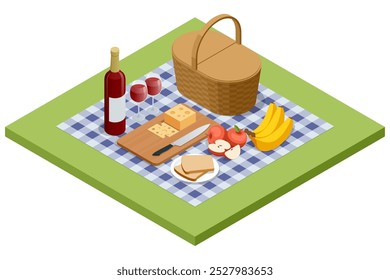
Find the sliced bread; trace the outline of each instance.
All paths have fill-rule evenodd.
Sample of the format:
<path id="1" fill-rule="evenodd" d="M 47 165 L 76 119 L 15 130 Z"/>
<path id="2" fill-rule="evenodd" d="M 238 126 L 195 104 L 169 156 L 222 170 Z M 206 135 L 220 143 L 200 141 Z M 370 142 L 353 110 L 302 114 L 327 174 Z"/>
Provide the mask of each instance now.
<path id="1" fill-rule="evenodd" d="M 212 156 L 208 155 L 184 155 L 181 160 L 181 165 L 183 170 L 188 174 L 201 172 L 205 172 L 214 171 L 214 165 L 213 161 Z"/>
<path id="2" fill-rule="evenodd" d="M 203 172 L 199 172 L 189 173 L 184 172 L 181 165 L 177 165 L 174 169 L 176 173 L 177 173 L 184 178 L 185 178 L 191 181 L 195 181 L 205 174 L 208 171 Z"/>

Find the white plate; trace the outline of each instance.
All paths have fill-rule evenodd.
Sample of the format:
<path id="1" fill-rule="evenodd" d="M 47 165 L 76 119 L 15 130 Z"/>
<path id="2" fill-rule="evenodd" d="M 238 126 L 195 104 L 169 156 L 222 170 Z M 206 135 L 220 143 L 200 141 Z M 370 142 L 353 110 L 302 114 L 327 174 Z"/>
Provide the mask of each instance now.
<path id="1" fill-rule="evenodd" d="M 182 155 L 174 160 L 173 161 L 171 165 L 171 172 L 173 175 L 173 176 L 182 181 L 190 183 L 202 183 L 210 180 L 216 177 L 219 172 L 219 164 L 213 157 L 214 171 L 212 171 L 208 172 L 199 178 L 195 181 L 191 181 L 179 175 L 174 169 L 176 166 L 181 164 Z M 199 154 L 188 154 L 191 155 L 201 155 Z"/>

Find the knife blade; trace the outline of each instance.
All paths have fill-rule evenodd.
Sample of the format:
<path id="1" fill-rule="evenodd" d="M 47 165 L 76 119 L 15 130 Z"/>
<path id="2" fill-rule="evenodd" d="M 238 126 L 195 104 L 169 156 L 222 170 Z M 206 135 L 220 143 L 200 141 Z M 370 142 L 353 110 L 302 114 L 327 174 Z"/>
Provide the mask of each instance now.
<path id="1" fill-rule="evenodd" d="M 207 124 L 193 130 L 187 134 L 168 145 L 160 149 L 152 154 L 154 156 L 159 156 L 170 149 L 175 146 L 181 146 L 192 140 L 207 130 L 210 125 L 211 124 Z"/>

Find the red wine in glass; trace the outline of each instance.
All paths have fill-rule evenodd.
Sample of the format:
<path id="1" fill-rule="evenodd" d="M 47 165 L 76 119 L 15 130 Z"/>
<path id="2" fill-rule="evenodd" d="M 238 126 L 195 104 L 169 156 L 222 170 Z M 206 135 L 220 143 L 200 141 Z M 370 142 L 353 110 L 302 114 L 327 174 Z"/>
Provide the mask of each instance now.
<path id="1" fill-rule="evenodd" d="M 152 96 L 152 103 L 151 107 L 148 108 L 147 111 L 152 114 L 156 114 L 159 111 L 156 106 L 155 108 L 154 101 L 154 96 L 158 95 L 161 92 L 162 88 L 162 83 L 160 77 L 157 75 L 150 75 L 145 81 L 147 86 L 148 92 L 148 94 Z"/>
<path id="2" fill-rule="evenodd" d="M 137 80 L 132 85 L 130 89 L 130 95 L 131 99 L 137 103 L 138 107 L 137 114 L 132 117 L 132 119 L 138 122 L 139 122 L 145 119 L 145 118 L 140 112 L 140 103 L 144 101 L 146 98 L 148 94 L 148 90 L 146 85 L 145 82 Z"/>

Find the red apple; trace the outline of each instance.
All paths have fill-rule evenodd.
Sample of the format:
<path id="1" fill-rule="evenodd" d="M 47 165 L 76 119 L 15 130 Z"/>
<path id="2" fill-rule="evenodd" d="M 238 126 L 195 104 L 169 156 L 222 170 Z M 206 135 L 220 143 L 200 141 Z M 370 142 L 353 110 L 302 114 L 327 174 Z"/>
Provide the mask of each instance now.
<path id="1" fill-rule="evenodd" d="M 235 145 L 239 145 L 241 148 L 246 144 L 247 140 L 247 136 L 245 132 L 241 129 L 240 129 L 235 125 L 234 127 L 228 130 L 226 139 L 230 144 L 233 148 Z"/>
<path id="2" fill-rule="evenodd" d="M 232 148 L 228 149 L 225 153 L 224 156 L 229 159 L 232 160 L 233 160 L 239 157 L 240 155 L 241 150 L 240 145 L 237 144 L 237 145 Z"/>
<path id="3" fill-rule="evenodd" d="M 219 139 L 213 143 L 209 144 L 208 147 L 211 153 L 217 156 L 221 156 L 225 155 L 226 150 L 230 149 L 231 148 L 230 144 L 227 141 Z"/>
<path id="4" fill-rule="evenodd" d="M 215 141 L 219 139 L 224 140 L 226 136 L 226 130 L 223 126 L 219 125 L 214 125 L 209 129 L 208 136 L 208 141 L 210 144 L 215 143 Z"/>

